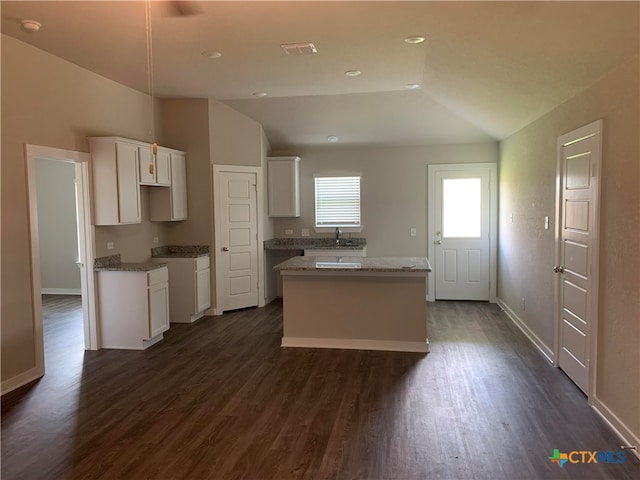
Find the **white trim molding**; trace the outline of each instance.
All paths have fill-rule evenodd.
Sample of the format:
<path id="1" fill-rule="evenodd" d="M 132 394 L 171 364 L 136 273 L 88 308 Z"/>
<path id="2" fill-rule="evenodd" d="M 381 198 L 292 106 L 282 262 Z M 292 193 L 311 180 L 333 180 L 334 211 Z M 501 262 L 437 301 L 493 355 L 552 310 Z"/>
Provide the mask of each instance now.
<path id="1" fill-rule="evenodd" d="M 2 382 L 0 388 L 0 395 L 4 395 L 12 391 L 44 376 L 45 373 L 44 368 L 44 364 L 32 368 L 13 377 Z"/>
<path id="2" fill-rule="evenodd" d="M 426 342 L 404 341 L 380 340 L 356 339 L 342 339 L 320 338 L 296 337 L 283 337 L 281 347 L 319 348 L 338 349 L 372 350 L 383 351 L 415 352 L 420 353 L 429 353 L 429 345 L 428 338 Z"/>
<path id="3" fill-rule="evenodd" d="M 534 345 L 551 364 L 554 365 L 554 353 L 526 324 L 502 299 L 498 298 L 497 301 L 498 306 L 503 310 L 512 321 Z"/>
<path id="4" fill-rule="evenodd" d="M 638 448 L 634 450 L 626 450 L 626 452 L 632 452 L 640 461 L 640 437 L 634 434 L 631 429 L 614 414 L 612 410 L 596 397 L 589 397 L 589 404 L 596 412 L 614 432 L 619 438 L 623 444 L 630 445 L 634 445 Z"/>
<path id="5" fill-rule="evenodd" d="M 55 295 L 80 295 L 82 294 L 81 289 L 72 289 L 74 288 L 69 289 L 51 288 L 42 288 L 41 291 L 42 294 Z"/>

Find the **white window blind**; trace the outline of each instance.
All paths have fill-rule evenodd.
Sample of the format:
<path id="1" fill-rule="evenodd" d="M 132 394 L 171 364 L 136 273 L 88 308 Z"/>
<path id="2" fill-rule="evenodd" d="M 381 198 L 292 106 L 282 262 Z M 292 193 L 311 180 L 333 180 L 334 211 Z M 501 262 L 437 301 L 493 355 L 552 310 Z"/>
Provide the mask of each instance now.
<path id="1" fill-rule="evenodd" d="M 360 201 L 360 176 L 343 177 L 315 177 L 315 227 L 361 227 Z"/>

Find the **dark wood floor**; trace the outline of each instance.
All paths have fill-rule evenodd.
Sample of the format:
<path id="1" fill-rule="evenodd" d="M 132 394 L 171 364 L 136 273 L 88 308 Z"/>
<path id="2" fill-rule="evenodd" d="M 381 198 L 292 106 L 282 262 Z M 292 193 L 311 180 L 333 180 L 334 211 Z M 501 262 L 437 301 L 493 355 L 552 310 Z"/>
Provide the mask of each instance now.
<path id="1" fill-rule="evenodd" d="M 619 442 L 587 404 L 584 396 L 559 370 L 552 368 L 494 304 L 458 302 L 439 302 L 428 306 L 430 354 L 308 349 L 280 349 L 282 304 L 205 318 L 193 325 L 173 325 L 162 342 L 143 352 L 109 350 L 82 352 L 82 325 L 77 304 L 66 307 L 61 297 L 47 297 L 45 322 L 47 375 L 40 381 L 2 397 L 2 479 L 47 479 L 70 478 L 95 479 L 357 479 L 380 480 L 445 479 L 640 479 L 640 464 L 630 453 L 624 464 L 567 464 L 561 469 L 547 459 L 555 447 L 564 453 L 574 450 L 618 450 Z"/>

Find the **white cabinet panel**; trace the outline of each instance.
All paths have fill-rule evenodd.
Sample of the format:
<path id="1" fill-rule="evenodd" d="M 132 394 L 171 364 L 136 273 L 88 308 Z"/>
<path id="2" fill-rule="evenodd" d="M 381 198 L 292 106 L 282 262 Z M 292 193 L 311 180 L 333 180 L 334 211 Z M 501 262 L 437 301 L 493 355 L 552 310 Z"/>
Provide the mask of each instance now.
<path id="1" fill-rule="evenodd" d="M 89 139 L 92 162 L 93 223 L 95 225 L 116 225 L 136 223 L 141 223 L 141 217 L 139 179 L 139 155 L 138 148 L 142 144 L 117 137 L 94 137 Z"/>
<path id="2" fill-rule="evenodd" d="M 166 258 L 161 257 L 153 258 L 152 261 L 158 263 L 164 263 L 168 264 L 169 286 L 169 295 L 170 315 L 169 319 L 171 323 L 190 323 L 202 317 L 205 311 L 211 306 L 210 297 L 210 259 L 207 255 L 194 258 L 176 258 L 172 257 Z"/>
<path id="3" fill-rule="evenodd" d="M 156 183 L 156 179 L 155 164 L 152 153 L 151 146 L 143 146 L 139 147 L 138 146 L 139 160 L 140 184 L 149 184 L 153 185 Z"/>
<path id="4" fill-rule="evenodd" d="M 210 268 L 205 268 L 207 269 L 196 271 L 196 297 L 197 311 L 201 312 L 207 309 L 211 306 L 210 297 Z"/>
<path id="5" fill-rule="evenodd" d="M 126 271 L 104 271 L 98 272 L 99 323 L 101 348 L 136 349 L 144 349 L 162 339 L 162 333 L 169 328 L 169 314 L 170 304 L 169 295 L 168 272 L 166 266 L 148 272 Z"/>
<path id="6" fill-rule="evenodd" d="M 159 185 L 163 185 L 170 186 L 171 184 L 170 156 L 170 152 L 162 148 L 158 148 L 158 152 L 156 156 L 156 183 Z"/>
<path id="7" fill-rule="evenodd" d="M 300 217 L 299 164 L 300 166 L 300 157 L 270 157 L 268 160 L 268 204 L 270 217 Z"/>
<path id="8" fill-rule="evenodd" d="M 149 287 L 148 299 L 149 303 L 149 312 L 150 336 L 153 337 L 165 331 L 169 328 L 169 287 L 167 282 L 157 284 Z"/>

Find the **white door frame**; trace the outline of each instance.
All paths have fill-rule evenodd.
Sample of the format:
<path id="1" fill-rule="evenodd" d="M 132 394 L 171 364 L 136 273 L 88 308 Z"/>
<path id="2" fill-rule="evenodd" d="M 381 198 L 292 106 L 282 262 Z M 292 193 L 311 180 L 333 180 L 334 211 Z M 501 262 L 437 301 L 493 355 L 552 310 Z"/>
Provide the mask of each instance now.
<path id="1" fill-rule="evenodd" d="M 41 377 L 45 372 L 40 267 L 39 237 L 35 159 L 44 159 L 74 163 L 77 183 L 77 207 L 79 239 L 79 254 L 81 266 L 81 288 L 83 304 L 84 341 L 86 350 L 98 350 L 98 342 L 96 307 L 95 278 L 93 270 L 95 251 L 94 228 L 91 223 L 90 166 L 91 155 L 87 153 L 34 145 L 25 144 L 25 154 L 27 179 L 31 265 L 32 302 L 34 320 L 34 337 L 36 348 L 36 369 Z"/>
<path id="2" fill-rule="evenodd" d="M 462 164 L 432 164 L 428 165 L 427 193 L 428 213 L 427 223 L 428 227 L 427 235 L 428 241 L 428 254 L 433 270 L 429 273 L 427 301 L 435 301 L 435 268 L 437 268 L 435 260 L 435 217 L 436 195 L 435 180 L 436 172 L 457 171 L 463 171 L 471 169 L 487 169 L 490 174 L 490 227 L 489 264 L 490 272 L 489 299 L 490 303 L 496 303 L 497 299 L 497 184 L 497 163 L 464 163 Z"/>
<path id="3" fill-rule="evenodd" d="M 258 271 L 258 307 L 262 307 L 266 305 L 265 298 L 264 245 L 264 228 L 263 224 L 266 207 L 263 201 L 263 168 L 259 166 L 217 165 L 212 165 L 212 184 L 214 191 L 213 201 L 214 203 L 214 217 L 213 221 L 214 225 L 214 263 L 216 284 L 215 289 L 215 300 L 214 315 L 222 315 L 223 309 L 221 306 L 222 300 L 219 286 L 224 279 L 223 274 L 223 269 L 219 268 L 220 260 L 220 254 L 223 246 L 221 240 L 220 222 L 216 219 L 222 218 L 219 208 L 217 181 L 219 176 L 223 173 L 252 173 L 256 174 L 256 202 L 257 240 L 256 244 L 258 263 L 257 267 Z"/>
<path id="4" fill-rule="evenodd" d="M 603 159 L 602 154 L 602 132 L 603 124 L 602 120 L 598 120 L 558 137 L 557 144 L 556 204 L 555 209 L 556 218 L 555 233 L 555 265 L 560 265 L 562 241 L 562 219 L 561 210 L 562 206 L 563 170 L 563 147 L 592 136 L 596 136 L 597 148 L 599 155 L 599 161 L 596 167 L 596 171 L 591 173 L 593 183 L 596 190 L 593 202 L 593 244 L 589 254 L 590 270 L 589 285 L 591 298 L 589 307 L 590 311 L 589 338 L 588 375 L 589 383 L 587 391 L 588 404 L 592 404 L 596 396 L 598 311 L 599 259 L 599 230 L 600 216 L 601 176 Z M 558 368 L 560 352 L 560 333 L 561 325 L 559 308 L 560 302 L 561 275 L 555 275 L 554 316 L 554 366 Z"/>

